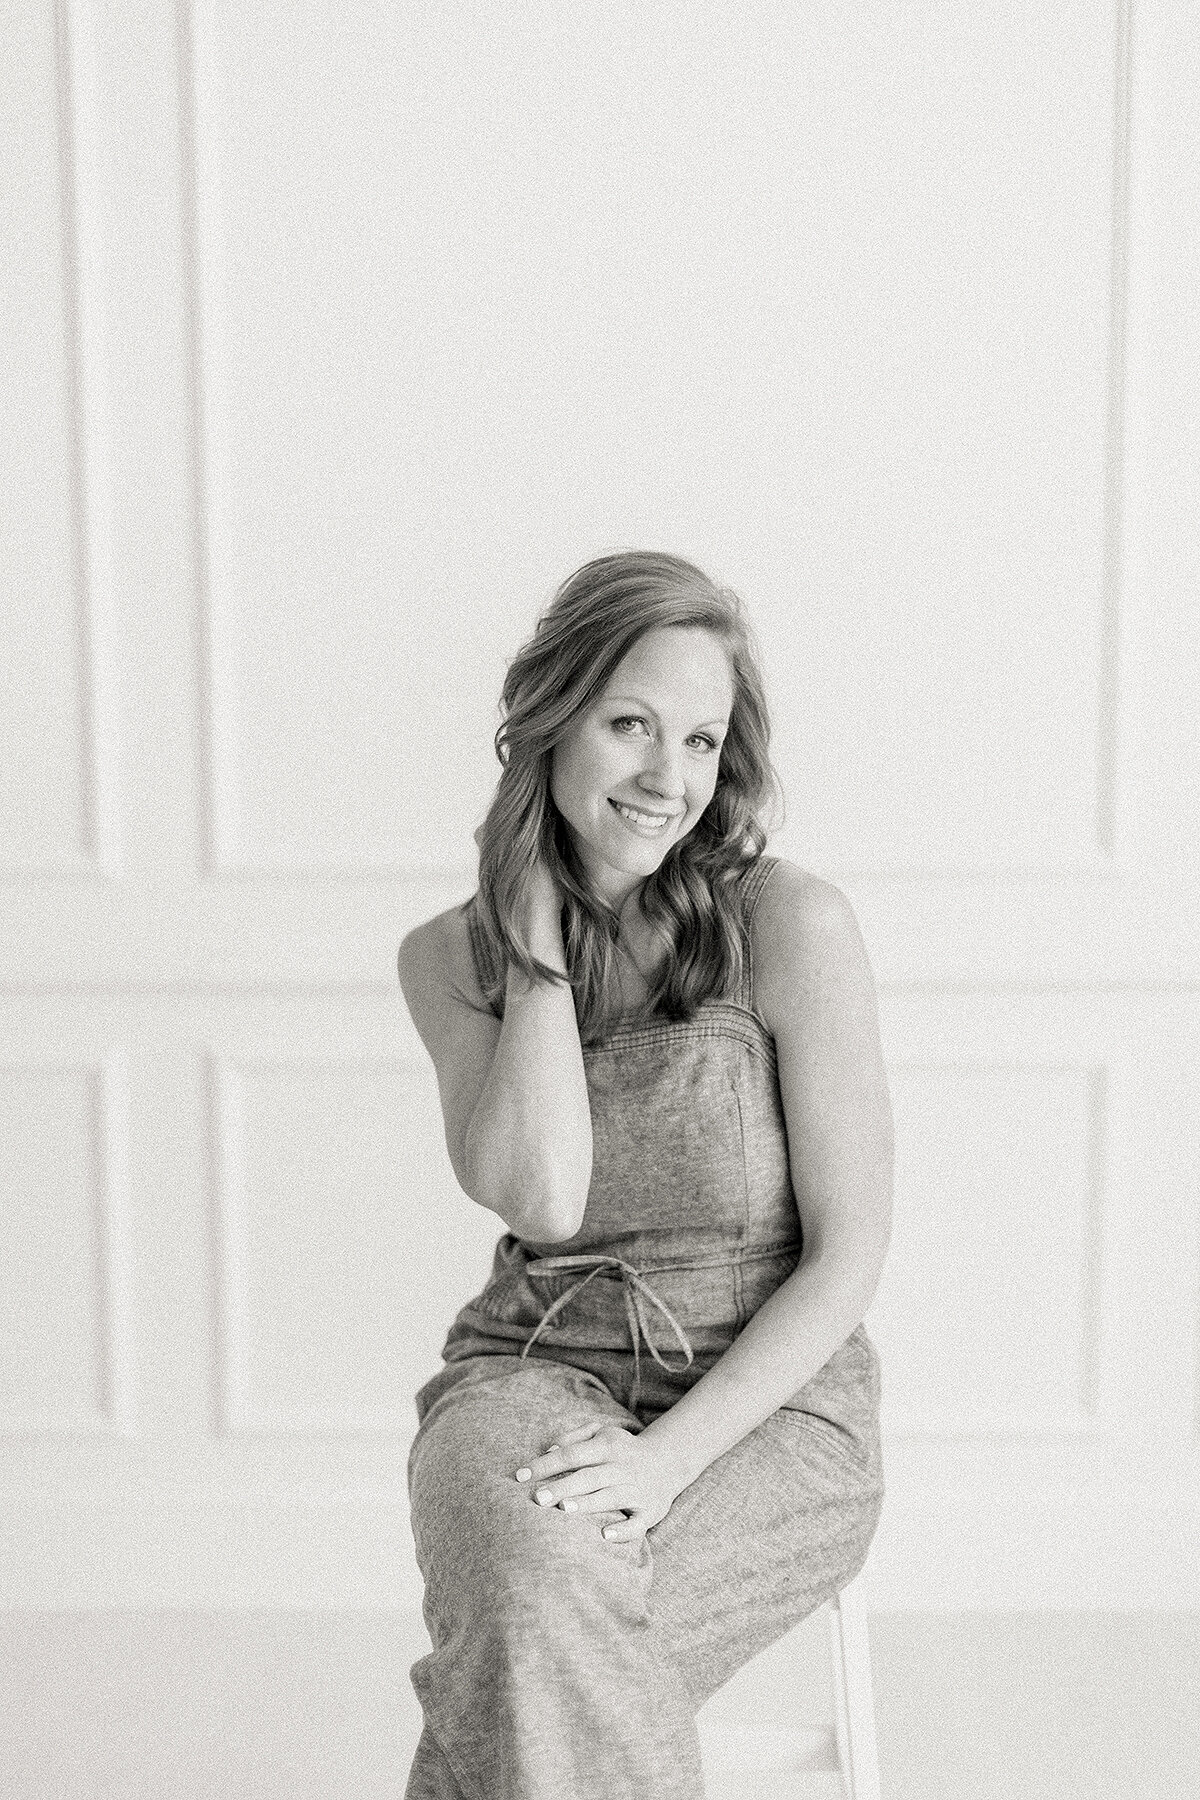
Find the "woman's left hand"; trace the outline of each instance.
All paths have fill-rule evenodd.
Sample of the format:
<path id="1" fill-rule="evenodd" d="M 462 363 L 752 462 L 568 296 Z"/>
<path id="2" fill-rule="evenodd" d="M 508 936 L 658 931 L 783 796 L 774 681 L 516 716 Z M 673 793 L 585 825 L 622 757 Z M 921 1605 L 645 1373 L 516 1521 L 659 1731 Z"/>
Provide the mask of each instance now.
<path id="1" fill-rule="evenodd" d="M 625 1511 L 629 1517 L 605 1527 L 602 1534 L 608 1541 L 635 1542 L 663 1518 L 687 1482 L 653 1441 L 612 1423 L 597 1423 L 567 1433 L 543 1455 L 516 1472 L 516 1479 L 529 1484 L 533 1503 L 548 1507 L 557 1505 L 567 1512 Z"/>

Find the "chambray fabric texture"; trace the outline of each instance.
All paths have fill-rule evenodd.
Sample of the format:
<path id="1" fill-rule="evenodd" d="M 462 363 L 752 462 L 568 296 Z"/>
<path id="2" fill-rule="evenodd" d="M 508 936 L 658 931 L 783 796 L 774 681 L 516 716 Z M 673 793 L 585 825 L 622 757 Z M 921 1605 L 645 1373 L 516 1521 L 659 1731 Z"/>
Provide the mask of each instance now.
<path id="1" fill-rule="evenodd" d="M 432 1650 L 410 1672 L 425 1718 L 405 1800 L 703 1800 L 696 1709 L 744 1663 L 844 1586 L 863 1565 L 883 1507 L 879 1356 L 861 1323 L 806 1385 L 696 1479 L 638 1544 L 609 1544 L 600 1529 L 618 1513 L 568 1514 L 537 1506 L 514 1472 L 574 1427 L 608 1419 L 635 1432 L 664 1412 L 708 1370 L 798 1261 L 803 1237 L 790 1175 L 773 1037 L 754 1009 L 749 921 L 777 859 L 761 856 L 743 881 L 744 971 L 736 995 L 705 1003 L 692 1020 L 622 1024 L 584 1055 L 593 1133 L 593 1175 L 580 1232 L 557 1245 L 501 1236 L 488 1282 L 451 1324 L 440 1369 L 415 1396 L 419 1425 L 408 1464 L 412 1526 Z M 471 902 L 465 909 L 480 978 L 491 973 Z"/>

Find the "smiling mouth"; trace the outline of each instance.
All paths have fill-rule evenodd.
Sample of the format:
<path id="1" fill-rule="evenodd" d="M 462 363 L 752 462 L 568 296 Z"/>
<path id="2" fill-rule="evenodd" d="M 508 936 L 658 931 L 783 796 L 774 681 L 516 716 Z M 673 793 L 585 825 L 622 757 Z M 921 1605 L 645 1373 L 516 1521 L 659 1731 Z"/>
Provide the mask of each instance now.
<path id="1" fill-rule="evenodd" d="M 682 815 L 676 814 L 659 814 L 647 812 L 610 798 L 609 802 L 624 820 L 647 831 L 665 830 L 668 824 Z"/>

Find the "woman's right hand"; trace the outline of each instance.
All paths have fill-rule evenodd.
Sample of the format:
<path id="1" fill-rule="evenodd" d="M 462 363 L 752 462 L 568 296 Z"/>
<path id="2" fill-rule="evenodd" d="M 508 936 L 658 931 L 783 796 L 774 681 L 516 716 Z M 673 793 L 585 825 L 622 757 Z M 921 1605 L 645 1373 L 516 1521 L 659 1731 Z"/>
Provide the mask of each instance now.
<path id="1" fill-rule="evenodd" d="M 518 906 L 520 920 L 526 940 L 544 960 L 561 961 L 561 918 L 563 892 L 540 851 L 526 876 Z M 473 834 L 476 845 L 480 847 L 484 827 L 482 823 Z"/>

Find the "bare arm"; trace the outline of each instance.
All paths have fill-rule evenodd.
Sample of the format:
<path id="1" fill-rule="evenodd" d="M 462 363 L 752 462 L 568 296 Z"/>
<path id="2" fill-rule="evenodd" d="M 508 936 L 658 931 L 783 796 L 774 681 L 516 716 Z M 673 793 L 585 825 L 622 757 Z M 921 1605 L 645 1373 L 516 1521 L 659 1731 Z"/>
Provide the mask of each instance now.
<path id="1" fill-rule="evenodd" d="M 877 1288 L 890 1238 L 892 1187 L 892 1118 L 879 1036 L 874 984 L 852 909 L 839 890 L 783 864 L 765 891 L 756 916 L 755 968 L 760 1010 L 775 1036 L 793 1182 L 802 1221 L 804 1248 L 796 1270 L 754 1315 L 734 1343 L 705 1376 L 645 1433 L 676 1462 L 686 1484 L 808 1381 L 860 1322 Z"/>
<path id="2" fill-rule="evenodd" d="M 556 1243 L 575 1234 L 581 1222 L 591 1178 L 592 1154 L 591 1118 L 572 991 L 567 985 L 531 984 L 518 972 L 509 969 L 503 1021 L 471 1010 L 453 993 L 456 985 L 477 1005 L 483 1005 L 462 915 L 451 913 L 430 921 L 403 939 L 398 969 L 405 999 L 437 1072 L 449 1157 L 460 1185 L 473 1200 L 499 1215 L 517 1236 Z M 540 864 L 527 896 L 528 942 L 538 960 L 565 972 L 558 888 Z"/>

